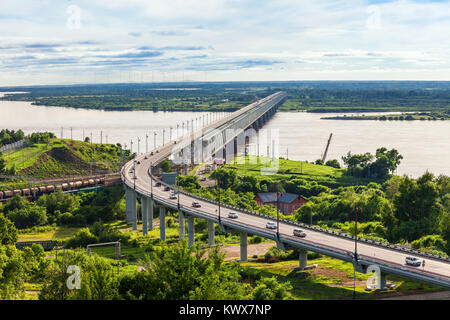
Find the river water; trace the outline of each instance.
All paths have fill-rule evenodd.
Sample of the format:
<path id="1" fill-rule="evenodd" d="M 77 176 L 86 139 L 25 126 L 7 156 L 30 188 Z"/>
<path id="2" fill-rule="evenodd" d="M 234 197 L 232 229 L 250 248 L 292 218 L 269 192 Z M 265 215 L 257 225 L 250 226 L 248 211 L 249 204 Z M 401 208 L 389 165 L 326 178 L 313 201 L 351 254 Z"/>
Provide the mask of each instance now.
<path id="1" fill-rule="evenodd" d="M 407 174 L 412 177 L 418 177 L 427 170 L 433 173 L 450 175 L 450 121 L 402 121 L 322 120 L 321 117 L 338 115 L 334 113 L 323 114 L 300 112 L 277 112 L 263 128 L 269 131 L 278 132 L 279 138 L 278 152 L 280 156 L 295 160 L 313 161 L 321 157 L 331 132 L 333 135 L 328 152 L 327 159 L 338 159 L 342 165 L 341 157 L 349 151 L 356 153 L 375 152 L 378 147 L 396 148 L 404 157 L 397 171 L 399 175 Z M 138 136 L 140 153 L 153 148 L 154 142 L 153 132 L 157 132 L 156 140 L 157 146 L 163 142 L 162 130 L 165 129 L 165 142 L 170 136 L 170 127 L 172 127 L 172 139 L 177 135 L 177 123 L 179 126 L 178 135 L 182 135 L 182 123 L 189 121 L 189 127 L 192 119 L 198 118 L 198 126 L 205 119 L 224 115 L 218 113 L 194 112 L 115 111 L 90 110 L 59 107 L 35 106 L 27 102 L 0 101 L 0 129 L 5 128 L 17 130 L 22 129 L 26 134 L 37 131 L 49 131 L 55 133 L 57 137 L 71 138 L 81 140 L 83 136 L 92 137 L 94 143 L 99 143 L 101 136 L 103 143 L 120 143 L 129 147 L 133 139 L 133 152 L 138 150 Z"/>

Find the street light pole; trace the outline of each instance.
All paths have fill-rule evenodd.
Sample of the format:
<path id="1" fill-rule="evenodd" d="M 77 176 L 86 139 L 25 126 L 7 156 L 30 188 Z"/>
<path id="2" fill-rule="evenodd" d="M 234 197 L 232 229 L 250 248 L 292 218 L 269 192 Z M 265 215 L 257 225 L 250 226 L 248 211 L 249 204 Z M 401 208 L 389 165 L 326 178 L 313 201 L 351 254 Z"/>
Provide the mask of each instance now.
<path id="1" fill-rule="evenodd" d="M 279 198 L 280 192 L 277 191 L 276 196 L 277 194 L 277 239 L 279 239 Z"/>
<path id="2" fill-rule="evenodd" d="M 220 199 L 221 201 L 220 192 L 220 180 L 216 169 L 216 183 L 218 190 L 218 214 L 219 212 L 218 218 L 220 224 L 221 221 L 221 210 Z"/>
<path id="3" fill-rule="evenodd" d="M 146 134 L 146 153 L 148 153 L 148 134 Z"/>
<path id="4" fill-rule="evenodd" d="M 152 161 L 150 164 L 150 177 L 151 193 L 151 199 L 153 199 L 153 185 L 152 170 Z"/>
<path id="5" fill-rule="evenodd" d="M 354 285 L 352 297 L 353 297 L 354 300 L 356 297 L 356 264 L 358 263 L 357 246 L 357 222 L 358 218 L 357 213 L 358 215 L 358 210 L 360 211 L 362 209 L 358 209 L 358 208 L 356 204 L 355 205 L 355 230 L 354 228 L 355 236 L 355 240 L 354 259 Z"/>

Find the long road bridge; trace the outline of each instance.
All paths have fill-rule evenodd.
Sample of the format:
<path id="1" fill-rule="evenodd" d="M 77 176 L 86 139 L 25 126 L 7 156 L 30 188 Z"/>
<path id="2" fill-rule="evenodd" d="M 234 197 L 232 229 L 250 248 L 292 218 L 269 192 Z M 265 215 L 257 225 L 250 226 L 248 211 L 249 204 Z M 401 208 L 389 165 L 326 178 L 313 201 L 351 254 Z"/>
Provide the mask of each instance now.
<path id="1" fill-rule="evenodd" d="M 148 153 L 139 155 L 133 160 L 125 164 L 121 171 L 121 177 L 125 187 L 126 203 L 126 219 L 133 224 L 133 229 L 137 231 L 137 197 L 141 197 L 143 234 L 147 235 L 149 230 L 153 230 L 153 216 L 155 208 L 159 208 L 160 236 L 162 240 L 166 239 L 166 225 L 165 218 L 167 208 L 179 213 L 179 235 L 182 240 L 185 236 L 185 220 L 187 220 L 188 246 L 194 245 L 194 219 L 206 219 L 208 223 L 208 233 L 209 245 L 214 245 L 214 230 L 217 223 L 222 231 L 240 233 L 240 261 L 247 261 L 247 235 L 256 235 L 276 241 L 278 247 L 284 249 L 299 249 L 299 267 L 304 268 L 307 263 L 307 250 L 352 263 L 358 272 L 376 272 L 376 288 L 384 288 L 386 281 L 386 274 L 393 274 L 445 287 L 450 288 L 450 260 L 434 255 L 374 241 L 354 238 L 348 235 L 281 219 L 278 230 L 266 229 L 266 223 L 270 221 L 277 222 L 275 218 L 246 210 L 229 206 L 178 190 L 174 199 L 169 198 L 170 192 L 163 190 L 168 185 L 159 179 L 157 166 L 162 160 L 170 158 L 177 163 L 198 163 L 213 158 L 233 159 L 237 153 L 238 148 L 246 145 L 251 137 L 276 111 L 286 98 L 285 92 L 277 92 L 237 111 L 196 131 L 192 131 L 163 145 Z M 405 265 L 405 256 L 412 256 L 426 261 L 425 266 L 416 267 Z M 293 230 L 299 227 L 306 231 L 306 237 L 300 238 L 293 235 Z M 235 219 L 227 217 L 230 211 L 237 213 L 239 218 Z M 192 206 L 194 201 L 198 203 L 199 207 Z M 355 256 L 355 245 L 357 241 L 357 252 Z M 172 184 L 171 189 L 177 190 Z"/>

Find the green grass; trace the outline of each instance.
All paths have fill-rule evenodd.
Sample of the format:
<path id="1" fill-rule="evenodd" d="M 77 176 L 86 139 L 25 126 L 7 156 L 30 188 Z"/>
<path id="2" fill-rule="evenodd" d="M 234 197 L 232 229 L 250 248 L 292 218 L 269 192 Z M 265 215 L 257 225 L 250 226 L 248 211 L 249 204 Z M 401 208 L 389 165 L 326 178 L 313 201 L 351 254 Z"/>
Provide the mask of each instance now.
<path id="1" fill-rule="evenodd" d="M 4 153 L 4 157 L 7 169 L 15 168 L 16 173 L 39 178 L 52 177 L 80 174 L 89 174 L 92 166 L 93 173 L 98 172 L 117 172 L 120 168 L 120 148 L 115 145 L 97 144 L 87 143 L 79 141 L 66 139 L 52 139 L 47 143 L 31 145 L 21 149 L 11 150 Z"/>
<path id="2" fill-rule="evenodd" d="M 18 242 L 31 241 L 38 241 L 55 240 L 69 238 L 75 235 L 80 228 L 73 228 L 58 226 L 51 227 L 41 228 L 44 230 L 34 229 L 27 229 L 19 231 L 19 235 Z"/>
<path id="3" fill-rule="evenodd" d="M 309 163 L 302 161 L 297 161 L 281 159 L 273 161 L 267 157 L 247 156 L 237 156 L 235 163 L 226 164 L 225 168 L 236 170 L 238 176 L 254 176 L 260 179 L 279 180 L 293 175 L 308 181 L 314 181 L 318 183 L 333 186 L 344 186 L 366 184 L 373 181 L 373 179 L 356 178 L 351 176 L 346 175 L 346 169 L 338 169 L 328 166 Z"/>
<path id="4" fill-rule="evenodd" d="M 298 265 L 298 261 L 283 261 L 274 263 L 254 262 L 250 262 L 242 263 L 242 265 L 254 270 L 258 276 L 269 277 L 275 276 L 281 282 L 290 282 L 293 287 L 291 291 L 294 300 L 329 300 L 352 299 L 353 285 L 353 264 L 323 256 L 316 259 L 309 259 L 308 264 L 317 264 L 319 269 L 301 270 L 295 269 Z M 356 272 L 356 299 L 378 299 L 395 295 L 401 295 L 439 291 L 444 289 L 438 287 L 410 280 L 400 277 L 392 275 L 387 275 L 388 283 L 393 283 L 397 286 L 393 290 L 377 291 L 365 291 L 366 281 L 370 275 Z M 333 270 L 331 274 L 327 274 L 326 270 Z"/>

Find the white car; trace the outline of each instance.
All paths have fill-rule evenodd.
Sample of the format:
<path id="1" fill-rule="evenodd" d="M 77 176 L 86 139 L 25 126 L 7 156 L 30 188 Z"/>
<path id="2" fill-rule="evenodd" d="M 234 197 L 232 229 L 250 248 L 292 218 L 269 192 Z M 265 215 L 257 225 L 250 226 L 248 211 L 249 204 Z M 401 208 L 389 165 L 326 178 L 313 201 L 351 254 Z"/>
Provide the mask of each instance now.
<path id="1" fill-rule="evenodd" d="M 266 228 L 271 229 L 276 229 L 277 227 L 276 223 L 271 221 L 269 221 L 268 223 L 267 221 Z"/>
<path id="2" fill-rule="evenodd" d="M 238 218 L 238 214 L 234 212 L 229 212 L 228 217 L 233 219 L 237 219 Z"/>
<path id="3" fill-rule="evenodd" d="M 306 237 L 306 233 L 303 230 L 299 229 L 294 229 L 293 231 L 293 235 L 295 236 L 302 237 Z"/>
<path id="4" fill-rule="evenodd" d="M 420 266 L 421 265 L 421 261 L 418 258 L 414 257 L 407 256 L 405 260 L 405 263 L 408 265 L 416 266 Z"/>
<path id="5" fill-rule="evenodd" d="M 172 193 L 171 193 L 169 198 L 173 200 L 176 199 L 177 199 L 177 198 L 176 194 Z"/>

